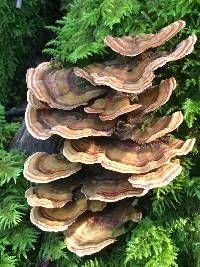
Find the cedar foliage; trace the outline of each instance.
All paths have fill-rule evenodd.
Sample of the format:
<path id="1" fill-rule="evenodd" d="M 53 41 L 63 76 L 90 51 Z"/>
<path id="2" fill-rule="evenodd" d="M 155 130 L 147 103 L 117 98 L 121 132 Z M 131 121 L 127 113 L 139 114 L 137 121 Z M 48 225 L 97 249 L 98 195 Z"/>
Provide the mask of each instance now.
<path id="1" fill-rule="evenodd" d="M 162 115 L 180 110 L 184 113 L 185 123 L 175 132 L 176 136 L 181 138 L 195 136 L 197 141 L 193 152 L 183 160 L 183 171 L 175 180 L 166 187 L 155 189 L 147 197 L 139 199 L 139 206 L 143 210 L 144 218 L 137 226 L 127 225 L 127 237 L 122 237 L 119 242 L 92 257 L 88 257 L 84 263 L 80 262 L 78 266 L 89 266 L 93 267 L 106 266 L 112 267 L 116 266 L 153 267 L 161 266 L 165 267 L 176 266 L 184 267 L 191 266 L 200 267 L 200 234 L 199 230 L 200 220 L 199 210 L 200 204 L 200 174 L 198 168 L 200 146 L 199 142 L 200 88 L 199 68 L 200 62 L 200 45 L 198 41 L 192 54 L 178 62 L 170 63 L 157 71 L 158 81 L 175 75 L 178 85 L 170 101 L 156 112 Z M 200 20 L 199 16 L 200 6 L 200 1 L 172 0 L 151 1 L 147 0 L 142 1 L 134 0 L 119 1 L 115 0 L 88 0 L 84 1 L 76 0 L 66 6 L 66 15 L 54 26 L 48 27 L 55 32 L 56 37 L 48 43 L 45 52 L 49 53 L 55 60 L 65 64 L 83 65 L 115 56 L 113 52 L 103 44 L 103 40 L 106 35 L 121 36 L 130 34 L 147 33 L 154 33 L 175 20 L 182 19 L 186 21 L 186 28 L 162 48 L 157 49 L 171 49 L 187 35 L 194 33 L 198 36 L 200 32 Z"/>
<path id="2" fill-rule="evenodd" d="M 23 1 L 22 8 L 20 9 L 16 9 L 16 1 L 0 0 L 0 32 L 1 36 L 0 41 L 0 73 L 1 103 L 7 106 L 15 105 L 20 100 L 19 96 L 24 95 L 26 69 L 32 65 L 37 53 L 36 48 L 39 38 L 41 38 L 41 31 L 47 22 L 47 18 L 45 15 L 45 11 L 49 5 L 47 0 L 29 0 Z"/>
<path id="3" fill-rule="evenodd" d="M 197 141 L 193 153 L 183 159 L 183 172 L 170 184 L 162 188 L 155 189 L 146 196 L 139 199 L 138 206 L 143 212 L 143 219 L 139 224 L 126 223 L 127 234 L 119 238 L 118 242 L 90 257 L 79 258 L 75 255 L 67 251 L 66 245 L 63 241 L 62 234 L 52 233 L 43 233 L 29 223 L 29 209 L 24 198 L 24 192 L 30 185 L 23 177 L 22 172 L 24 157 L 21 153 L 15 151 L 7 152 L 7 146 L 18 126 L 14 124 L 10 125 L 4 120 L 4 109 L 0 106 L 0 167 L 0 200 L 0 266 L 6 267 L 19 266 L 40 266 L 44 265 L 60 267 L 173 267 L 200 267 L 200 175 L 199 171 L 200 149 L 199 139 L 200 131 L 199 121 L 200 109 L 200 80 L 199 76 L 200 54 L 200 45 L 198 41 L 195 50 L 191 55 L 177 63 L 171 63 L 157 71 L 158 80 L 175 76 L 178 83 L 177 87 L 170 101 L 157 111 L 160 114 L 172 113 L 177 110 L 184 111 L 185 123 L 174 133 L 178 137 L 196 137 Z M 56 36 L 54 40 L 50 41 L 46 50 L 55 60 L 63 64 L 72 64 L 81 65 L 114 56 L 103 44 L 104 37 L 109 34 L 120 36 L 137 33 L 153 33 L 177 19 L 185 19 L 187 24 L 186 29 L 166 44 L 166 49 L 172 48 L 187 35 L 193 32 L 198 36 L 200 32 L 200 19 L 198 14 L 200 9 L 200 2 L 189 0 L 157 0 L 153 1 L 126 0 L 122 1 L 114 0 L 83 0 L 69 1 L 63 0 L 61 9 L 67 13 L 55 26 L 48 27 L 55 32 Z"/>

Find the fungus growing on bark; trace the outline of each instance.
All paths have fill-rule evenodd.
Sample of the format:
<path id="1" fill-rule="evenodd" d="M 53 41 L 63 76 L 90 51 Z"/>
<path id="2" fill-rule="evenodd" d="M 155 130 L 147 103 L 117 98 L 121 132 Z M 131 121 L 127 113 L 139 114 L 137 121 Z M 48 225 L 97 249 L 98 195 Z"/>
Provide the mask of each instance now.
<path id="1" fill-rule="evenodd" d="M 89 75 L 93 78 L 93 84 L 110 86 L 112 88 L 118 91 L 137 94 L 142 93 L 147 87 L 151 86 L 153 78 L 155 77 L 154 72 L 157 68 L 161 67 L 168 62 L 178 60 L 191 53 L 193 49 L 195 43 L 197 39 L 195 35 L 192 35 L 177 45 L 176 49 L 172 52 L 146 52 L 143 54 L 139 55 L 133 59 L 130 59 L 128 63 L 125 66 L 124 61 L 120 66 L 119 62 L 117 65 L 95 64 L 87 67 L 81 72 L 87 73 L 81 76 L 85 78 Z M 74 70 L 77 76 L 80 72 L 80 70 Z"/>
<path id="2" fill-rule="evenodd" d="M 118 135 L 121 140 L 125 140 L 130 139 L 139 143 L 149 143 L 173 131 L 181 124 L 183 120 L 183 116 L 181 112 L 180 111 L 174 113 L 170 116 L 158 117 L 152 120 L 149 124 L 145 129 L 141 129 L 141 125 L 139 124 L 138 126 L 134 127 L 130 125 L 130 126 L 124 129 L 118 129 L 117 135 Z"/>
<path id="3" fill-rule="evenodd" d="M 41 183 L 46 183 L 63 178 L 67 177 L 79 171 L 82 167 L 80 163 L 75 163 L 69 162 L 66 158 L 61 155 L 55 154 L 50 154 L 42 152 L 37 152 L 29 157 L 26 161 L 24 166 L 24 170 L 23 173 L 25 178 L 32 182 Z"/>
<path id="4" fill-rule="evenodd" d="M 34 69 L 32 68 L 27 71 L 27 78 L 26 76 L 28 90 L 31 90 L 37 99 L 45 102 L 52 108 L 56 108 L 66 110 L 72 110 L 72 109 L 82 105 L 87 105 L 88 101 L 100 95 L 105 94 L 106 90 L 89 85 L 84 84 L 83 86 L 81 83 L 81 79 L 76 76 L 73 71 L 73 68 L 65 69 L 59 69 L 58 66 L 49 62 L 46 62 L 39 65 Z"/>
<path id="5" fill-rule="evenodd" d="M 70 178 L 60 180 L 53 183 L 40 185 L 33 187 L 30 188 L 25 192 L 25 196 L 29 205 L 34 207 L 35 206 L 39 206 L 47 208 L 60 208 L 62 207 L 73 199 L 73 190 L 79 186 L 81 185 L 80 181 L 81 180 L 76 177 L 68 177 Z"/>
<path id="6" fill-rule="evenodd" d="M 141 213 L 134 209 L 129 202 L 124 202 L 122 201 L 119 205 L 101 212 L 93 213 L 89 212 L 79 217 L 65 232 L 65 241 L 69 250 L 75 253 L 81 257 L 85 255 L 90 255 L 95 253 L 101 250 L 107 246 L 117 241 L 117 237 L 121 235 L 125 232 L 123 225 L 125 222 L 130 220 L 134 222 L 139 222 L 142 216 Z"/>
<path id="7" fill-rule="evenodd" d="M 164 186 L 173 180 L 183 170 L 178 159 L 171 161 L 176 156 L 185 155 L 191 151 L 195 142 L 195 138 L 184 141 L 177 139 L 168 134 L 179 126 L 183 120 L 183 114 L 179 111 L 169 116 L 158 117 L 150 113 L 167 102 L 176 86 L 176 80 L 172 78 L 161 81 L 159 85 L 151 86 L 155 70 L 170 61 L 177 60 L 191 53 L 197 36 L 190 36 L 179 44 L 173 52 L 150 52 L 146 50 L 160 45 L 167 41 L 183 28 L 185 24 L 183 21 L 177 21 L 164 28 L 157 34 L 116 38 L 107 35 L 105 42 L 115 51 L 122 54 L 115 59 L 101 64 L 92 64 L 82 69 L 78 68 L 61 69 L 55 64 L 47 62 L 41 64 L 36 68 L 27 70 L 27 96 L 28 104 L 25 116 L 25 120 L 28 131 L 37 139 L 46 139 L 55 134 L 65 138 L 62 154 L 50 154 L 39 152 L 29 157 L 24 166 L 24 175 L 29 181 L 48 184 L 38 185 L 27 190 L 25 195 L 29 204 L 33 207 L 31 213 L 31 222 L 44 231 L 65 231 L 65 239 L 69 250 L 80 256 L 89 255 L 97 252 L 117 240 L 117 237 L 125 232 L 123 225 L 126 221 L 131 220 L 137 223 L 141 218 L 141 213 L 134 209 L 133 204 L 137 202 L 136 197 L 141 197 L 153 188 Z M 97 85 L 106 85 L 112 88 L 102 88 Z M 82 81 L 81 76 L 92 84 Z"/>
<path id="8" fill-rule="evenodd" d="M 100 211 L 104 209 L 106 205 L 106 203 L 99 201 L 91 201 L 86 199 L 82 193 L 79 193 L 76 197 L 76 199 L 62 207 L 63 208 L 50 208 L 52 209 L 41 207 L 33 207 L 31 211 L 30 217 L 33 224 L 34 224 L 39 228 L 44 231 L 57 232 L 66 230 L 75 220 L 75 219 L 87 210 L 91 210 L 93 212 Z"/>
<path id="9" fill-rule="evenodd" d="M 134 174 L 128 178 L 128 180 L 132 185 L 135 188 L 144 188 L 145 190 L 149 190 L 153 188 L 160 187 L 164 186 L 171 182 L 175 177 L 179 175 L 182 169 L 179 160 L 175 160 L 174 162 L 170 162 L 162 166 L 157 169 L 147 173 L 141 174 Z"/>
<path id="10" fill-rule="evenodd" d="M 192 149 L 195 142 L 195 138 L 186 140 L 188 141 L 184 141 L 177 139 L 172 141 L 168 137 L 165 141 L 157 140 L 147 144 L 142 145 L 137 143 L 133 141 L 122 141 L 113 139 L 111 143 L 109 139 L 104 138 L 100 139 L 96 139 L 88 138 L 89 139 L 70 140 L 66 140 L 64 144 L 63 154 L 66 158 L 72 162 L 80 162 L 86 164 L 92 164 L 99 163 L 105 168 L 114 171 L 122 173 L 144 173 L 150 171 L 163 165 L 169 162 L 171 158 L 175 157 L 177 155 L 185 155 L 189 153 Z"/>
<path id="11" fill-rule="evenodd" d="M 52 135 L 56 134 L 64 138 L 71 139 L 77 139 L 82 137 L 93 136 L 110 136 L 114 131 L 115 121 L 109 121 L 105 122 L 101 121 L 97 115 L 71 111 L 66 111 L 55 109 L 35 109 L 28 105 L 26 110 L 25 119 L 26 125 L 28 130 L 33 137 L 44 140 L 48 138 Z"/>
<path id="12" fill-rule="evenodd" d="M 170 39 L 175 35 L 185 26 L 185 22 L 181 20 L 174 22 L 160 30 L 158 33 L 154 34 L 135 35 L 122 37 L 114 37 L 110 36 L 110 35 L 105 38 L 105 44 L 109 46 L 112 50 L 122 55 L 126 56 L 130 56 L 132 57 L 137 55 L 147 50 L 147 49 L 157 47 L 163 44 Z"/>
<path id="13" fill-rule="evenodd" d="M 142 188 L 134 188 L 128 181 L 128 177 L 130 177 L 130 175 L 122 174 L 115 172 L 104 170 L 101 171 L 103 172 L 99 175 L 89 176 L 86 182 L 85 181 L 81 190 L 89 200 L 98 200 L 108 202 L 116 202 L 123 199 L 133 197 L 138 197 L 142 196 L 148 192 Z"/>

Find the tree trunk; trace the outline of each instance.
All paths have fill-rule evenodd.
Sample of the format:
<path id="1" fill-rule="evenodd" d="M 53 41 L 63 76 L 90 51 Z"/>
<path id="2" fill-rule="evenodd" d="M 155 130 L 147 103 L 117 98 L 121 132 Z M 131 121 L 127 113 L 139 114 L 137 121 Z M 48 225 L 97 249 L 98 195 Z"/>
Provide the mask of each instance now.
<path id="1" fill-rule="evenodd" d="M 25 125 L 25 123 L 23 123 L 22 127 L 18 130 L 16 134 L 9 147 L 9 150 L 14 149 L 16 149 L 26 153 L 26 154 L 31 155 L 36 152 L 46 152 L 51 154 L 54 153 L 59 153 L 61 148 L 63 144 L 64 139 L 58 136 L 53 136 L 49 138 L 46 140 L 42 140 L 36 139 L 30 135 Z"/>

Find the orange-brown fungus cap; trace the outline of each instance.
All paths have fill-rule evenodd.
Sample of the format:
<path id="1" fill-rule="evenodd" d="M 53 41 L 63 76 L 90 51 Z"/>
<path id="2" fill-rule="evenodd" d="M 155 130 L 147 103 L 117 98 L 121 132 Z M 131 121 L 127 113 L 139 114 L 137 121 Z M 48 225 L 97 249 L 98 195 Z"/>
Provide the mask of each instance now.
<path id="1" fill-rule="evenodd" d="M 26 78 L 28 90 L 31 90 L 37 99 L 45 102 L 52 108 L 56 108 L 66 110 L 70 110 L 77 107 L 83 105 L 87 105 L 88 101 L 96 97 L 105 93 L 106 91 L 105 89 L 99 88 L 89 85 L 83 83 L 80 78 L 75 75 L 72 68 L 66 69 L 59 69 L 57 65 L 48 62 L 44 62 L 34 69 L 34 68 L 28 69 Z"/>
<path id="2" fill-rule="evenodd" d="M 112 120 L 117 117 L 121 115 L 132 111 L 137 109 L 142 106 L 141 105 L 137 103 L 132 103 L 131 98 L 124 94 L 120 93 L 115 93 L 117 94 L 107 95 L 103 98 L 95 100 L 93 104 L 89 106 L 84 108 L 85 112 L 90 113 L 98 113 L 101 120 L 103 121 L 108 120 Z"/>
<path id="3" fill-rule="evenodd" d="M 52 135 L 56 134 L 64 138 L 71 139 L 77 139 L 82 137 L 93 136 L 110 136 L 114 131 L 115 121 L 107 121 L 105 122 L 101 121 L 97 115 L 71 111 L 66 111 L 55 109 L 35 109 L 28 105 L 26 111 L 25 118 L 25 122 L 28 130 L 31 135 L 36 138 L 44 140 L 48 138 Z"/>
<path id="4" fill-rule="evenodd" d="M 162 140 L 157 140 L 147 144 L 139 144 L 135 142 L 130 140 L 127 141 L 115 140 L 113 138 L 112 143 L 108 138 L 96 139 L 92 138 L 76 140 L 66 140 L 64 144 L 63 155 L 68 159 L 73 162 L 81 162 L 85 164 L 90 164 L 99 163 L 105 168 L 114 171 L 124 173 L 144 173 L 161 166 L 169 162 L 171 158 L 175 157 L 177 155 L 185 155 L 191 151 L 195 142 L 195 139 L 188 139 L 187 141 L 183 141 L 178 139 L 171 140 L 171 137 L 167 137 Z"/>
<path id="5" fill-rule="evenodd" d="M 90 255 L 95 253 L 101 250 L 105 247 L 115 242 L 117 237 L 125 233 L 123 223 L 130 220 L 134 222 L 138 222 L 141 218 L 141 213 L 136 210 L 131 206 L 129 202 L 123 202 L 116 206 L 101 212 L 93 213 L 89 212 L 80 216 L 65 232 L 65 241 L 69 250 L 75 253 L 81 257 L 85 255 Z"/>
<path id="6" fill-rule="evenodd" d="M 85 72 L 92 77 L 94 83 L 98 85 L 104 85 L 109 86 L 114 89 L 118 91 L 137 94 L 142 93 L 147 87 L 151 86 L 153 78 L 155 77 L 154 72 L 157 68 L 161 67 L 168 62 L 178 60 L 191 53 L 193 49 L 195 43 L 197 39 L 195 35 L 193 35 L 179 43 L 174 52 L 146 52 L 136 57 L 131 59 L 127 64 L 124 64 L 124 60 L 122 59 L 123 63 L 121 64 L 118 62 L 116 65 L 112 64 L 108 65 L 104 64 L 97 64 L 91 65 L 85 68 L 82 72 Z M 76 73 L 77 75 L 77 68 Z"/>
<path id="7" fill-rule="evenodd" d="M 149 113 L 155 110 L 167 102 L 176 86 L 176 81 L 173 77 L 171 78 L 166 80 L 162 80 L 159 85 L 154 86 L 150 88 L 138 96 L 138 100 L 137 103 L 142 105 L 141 106 L 141 107 L 134 111 L 130 112 L 127 116 L 127 120 L 125 121 L 118 121 L 117 125 L 116 126 L 116 130 L 117 132 L 126 131 L 126 129 L 131 129 L 136 126 L 143 121 L 144 117 Z"/>
<path id="8" fill-rule="evenodd" d="M 183 116 L 181 112 L 180 111 L 174 113 L 170 116 L 159 117 L 154 119 L 150 122 L 148 126 L 143 129 L 141 128 L 141 124 L 135 127 L 128 127 L 123 130 L 124 129 L 118 129 L 117 134 L 120 138 L 121 140 L 125 140 L 130 139 L 139 143 L 148 143 L 154 141 L 154 140 L 163 136 L 173 131 L 181 124 L 183 120 Z"/>
<path id="9" fill-rule="evenodd" d="M 86 199 L 82 193 L 79 193 L 76 199 L 62 207 L 63 208 L 52 208 L 50 209 L 42 207 L 33 207 L 30 214 L 31 222 L 37 226 L 39 228 L 44 231 L 54 232 L 63 231 L 67 229 L 75 220 L 75 219 L 87 210 L 91 210 L 95 212 L 100 210 L 100 211 L 104 209 L 106 203 L 98 201 L 91 201 Z"/>
<path id="10" fill-rule="evenodd" d="M 157 169 L 147 173 L 141 174 L 133 174 L 128 180 L 133 186 L 134 187 L 143 188 L 147 190 L 149 190 L 153 188 L 160 187 L 164 186 L 171 182 L 174 178 L 180 174 L 182 169 L 178 160 L 173 161 L 175 162 L 171 162 L 162 166 Z"/>
<path id="11" fill-rule="evenodd" d="M 77 172 L 81 169 L 81 165 L 82 164 L 69 162 L 68 160 L 61 155 L 55 154 L 50 154 L 42 152 L 37 152 L 29 157 L 26 161 L 24 165 L 24 171 L 23 173 L 25 178 L 32 182 L 41 183 L 45 183 L 67 177 Z"/>
<path id="12" fill-rule="evenodd" d="M 49 106 L 44 102 L 43 102 L 36 98 L 36 97 L 31 90 L 28 90 L 27 93 L 27 99 L 28 103 L 32 106 L 31 107 L 38 109 L 42 109 L 49 108 Z"/>
<path id="13" fill-rule="evenodd" d="M 29 188 L 25 193 L 25 196 L 29 205 L 34 207 L 35 206 L 39 206 L 47 208 L 60 208 L 64 206 L 68 202 L 72 201 L 73 196 L 72 192 L 76 187 L 80 186 L 80 179 L 77 179 L 77 177 L 69 177 L 71 178 L 64 179 L 48 184 L 39 185 L 34 187 Z"/>
<path id="14" fill-rule="evenodd" d="M 185 26 L 185 22 L 181 20 L 174 22 L 160 30 L 158 33 L 154 34 L 134 35 L 130 36 L 126 36 L 119 38 L 117 37 L 107 36 L 104 41 L 112 50 L 122 55 L 127 56 L 135 56 L 141 53 L 150 48 L 158 47 L 159 46 L 163 44 L 174 36 Z"/>
<path id="15" fill-rule="evenodd" d="M 115 202 L 126 198 L 143 196 L 147 191 L 142 188 L 133 188 L 133 186 L 128 182 L 128 178 L 130 175 L 104 170 L 101 171 L 103 172 L 99 175 L 89 176 L 86 182 L 84 182 L 81 191 L 85 194 L 88 199 L 93 200 L 98 200 L 108 202 Z"/>

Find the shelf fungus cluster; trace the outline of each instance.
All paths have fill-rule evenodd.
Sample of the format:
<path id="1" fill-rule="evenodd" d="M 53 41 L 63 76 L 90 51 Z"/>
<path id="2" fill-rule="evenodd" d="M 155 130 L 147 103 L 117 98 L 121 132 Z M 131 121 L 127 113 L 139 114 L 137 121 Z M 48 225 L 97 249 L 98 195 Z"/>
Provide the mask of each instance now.
<path id="1" fill-rule="evenodd" d="M 171 52 L 156 52 L 154 48 L 163 44 L 171 38 L 185 26 L 184 21 L 176 21 L 155 34 L 140 35 L 124 37 L 117 37 L 107 36 L 104 43 L 118 54 L 116 59 L 99 64 L 94 64 L 81 68 L 61 68 L 56 64 L 48 62 L 42 63 L 38 67 L 29 69 L 27 73 L 27 95 L 28 105 L 26 110 L 25 119 L 27 129 L 33 137 L 43 140 L 57 134 L 62 138 L 63 143 L 60 154 L 49 154 L 45 152 L 37 152 L 29 157 L 24 166 L 24 175 L 26 179 L 37 184 L 26 191 L 25 197 L 32 208 L 30 216 L 32 223 L 44 231 L 56 232 L 62 230 L 69 250 L 80 256 L 89 255 L 97 252 L 116 241 L 118 236 L 124 234 L 127 221 L 138 222 L 142 217 L 141 211 L 136 209 L 135 199 L 143 196 L 153 188 L 165 186 L 173 180 L 182 170 L 180 160 L 174 157 L 185 155 L 191 151 L 195 142 L 195 138 L 186 140 L 176 139 L 171 133 L 183 122 L 183 116 L 180 110 L 162 117 L 156 116 L 154 111 L 163 105 L 168 101 L 176 86 L 176 78 L 170 77 L 156 85 L 151 85 L 155 76 L 154 71 L 168 62 L 180 59 L 192 52 L 196 39 L 193 35 L 184 40 Z"/>

